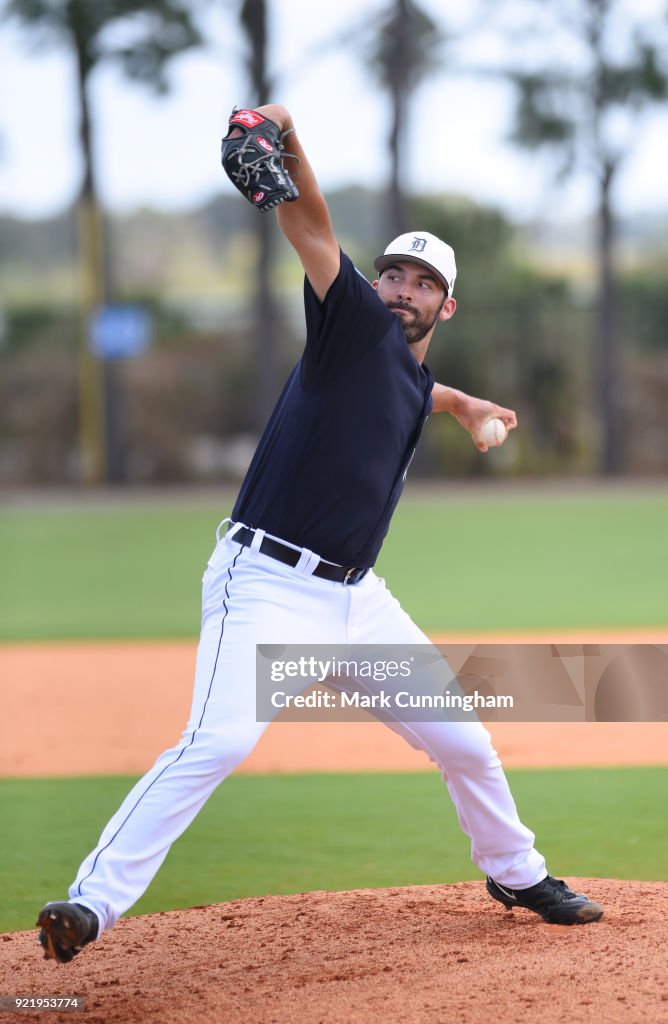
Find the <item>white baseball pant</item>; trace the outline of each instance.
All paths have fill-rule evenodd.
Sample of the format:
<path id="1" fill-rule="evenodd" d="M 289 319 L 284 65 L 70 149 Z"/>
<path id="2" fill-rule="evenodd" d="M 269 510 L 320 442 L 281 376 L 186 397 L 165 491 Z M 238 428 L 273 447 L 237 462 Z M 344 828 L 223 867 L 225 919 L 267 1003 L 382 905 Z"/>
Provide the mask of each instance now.
<path id="1" fill-rule="evenodd" d="M 256 721 L 256 644 L 430 644 L 427 639 L 372 570 L 359 583 L 349 586 L 312 577 L 313 558 L 307 552 L 294 569 L 256 551 L 264 534 L 258 530 L 253 547 L 240 547 L 229 534 L 218 542 L 203 578 L 202 622 L 190 719 L 179 743 L 162 754 L 143 778 L 135 785 L 104 830 L 96 848 L 85 858 L 69 891 L 70 899 L 93 909 L 100 921 L 100 932 L 113 927 L 119 916 L 139 899 L 162 864 L 172 843 L 185 831 L 216 787 L 249 755 L 267 725 Z M 520 822 L 501 764 L 486 729 L 478 722 L 393 723 L 391 727 L 414 746 L 423 749 L 438 767 L 454 803 L 462 829 L 471 839 L 471 858 L 482 872 L 511 888 L 527 888 L 546 876 L 545 860 L 534 848 L 534 834 Z M 364 680 L 371 693 L 383 684 Z"/>

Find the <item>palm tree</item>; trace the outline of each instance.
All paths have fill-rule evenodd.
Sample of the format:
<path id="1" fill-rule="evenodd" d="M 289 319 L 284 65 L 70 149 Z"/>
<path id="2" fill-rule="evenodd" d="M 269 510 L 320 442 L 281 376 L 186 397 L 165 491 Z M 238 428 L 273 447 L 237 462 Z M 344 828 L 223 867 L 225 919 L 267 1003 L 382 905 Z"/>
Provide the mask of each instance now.
<path id="1" fill-rule="evenodd" d="M 6 16 L 15 20 L 31 35 L 45 41 L 54 41 L 73 54 L 76 71 L 76 91 L 79 114 L 79 140 L 83 169 L 77 200 L 78 242 L 81 273 L 80 288 L 81 331 L 80 352 L 80 407 L 83 478 L 90 484 L 108 478 L 109 450 L 109 433 L 105 426 L 105 393 L 110 391 L 112 367 L 105 363 L 101 374 L 99 364 L 90 354 L 87 343 L 88 324 L 92 311 L 109 300 L 109 270 L 103 235 L 103 221 L 96 176 L 94 153 L 95 120 L 90 95 L 91 78 L 101 63 L 116 62 L 129 78 L 163 92 L 167 90 L 166 66 L 171 59 L 203 41 L 193 21 L 193 4 L 187 0 L 8 0 Z M 125 29 L 122 36 L 115 35 L 112 30 L 120 25 Z"/>
<path id="2" fill-rule="evenodd" d="M 388 189 L 389 222 L 396 236 L 409 229 L 405 185 L 404 156 L 407 150 L 407 134 L 410 123 L 409 114 L 410 105 L 420 84 L 436 66 L 437 52 L 442 40 L 441 34 L 433 20 L 412 0 L 389 0 L 387 7 L 374 27 L 372 39 L 364 36 L 367 62 L 390 99 L 391 114 L 388 144 L 390 163 L 390 177 Z"/>
<path id="3" fill-rule="evenodd" d="M 547 56 L 545 68 L 531 72 L 510 70 L 509 75 L 517 90 L 516 121 L 512 139 L 524 148 L 552 147 L 560 156 L 563 175 L 582 167 L 594 174 L 598 193 L 596 254 L 598 270 L 594 372 L 601 425 L 600 470 L 611 475 L 623 467 L 621 436 L 621 405 L 615 255 L 618 231 L 614 203 L 614 187 L 631 146 L 632 134 L 642 111 L 651 104 L 664 101 L 668 93 L 666 50 L 655 42 L 663 26 L 628 22 L 626 13 L 622 19 L 626 50 L 625 60 L 610 53 L 613 21 L 622 15 L 615 0 L 552 0 L 539 6 L 542 19 L 553 17 L 561 32 L 568 32 L 576 50 L 585 50 L 587 64 L 579 71 L 570 59 L 570 46 L 563 61 L 564 48 Z M 619 114 L 625 112 L 630 123 L 624 143 L 619 138 Z M 542 25 L 541 40 L 551 39 L 551 32 Z"/>

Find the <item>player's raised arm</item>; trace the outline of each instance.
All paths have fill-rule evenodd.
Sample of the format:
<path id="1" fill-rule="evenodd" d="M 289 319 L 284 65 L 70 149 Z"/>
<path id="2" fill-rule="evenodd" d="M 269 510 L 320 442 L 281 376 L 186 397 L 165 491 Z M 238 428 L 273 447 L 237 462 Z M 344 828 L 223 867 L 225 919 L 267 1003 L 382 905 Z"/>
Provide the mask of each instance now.
<path id="1" fill-rule="evenodd" d="M 277 207 L 278 222 L 283 232 L 296 251 L 317 297 L 322 301 L 339 271 L 340 254 L 327 206 L 309 162 L 299 140 L 289 110 L 280 104 L 269 104 L 250 110 L 235 110 L 230 119 L 230 131 L 223 141 L 222 156 L 223 167 L 235 186 L 261 211 Z"/>

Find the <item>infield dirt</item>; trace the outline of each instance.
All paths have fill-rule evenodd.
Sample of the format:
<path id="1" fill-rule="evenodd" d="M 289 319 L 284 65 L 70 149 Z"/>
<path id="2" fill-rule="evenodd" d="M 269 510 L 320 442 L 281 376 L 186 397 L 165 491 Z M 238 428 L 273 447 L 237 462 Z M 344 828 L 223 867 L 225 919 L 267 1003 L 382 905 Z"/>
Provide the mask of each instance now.
<path id="1" fill-rule="evenodd" d="M 175 743 L 184 729 L 189 712 L 196 647 L 195 641 L 153 642 L 0 645 L 0 674 L 6 706 L 11 709 L 11 728 L 3 726 L 0 748 L 0 776 L 142 774 L 162 751 Z M 244 772 L 434 770 L 427 758 L 378 722 L 346 723 L 277 722 L 268 728 L 255 750 L 238 770 Z M 495 747 L 506 767 L 530 767 L 668 764 L 668 723 L 613 723 L 522 723 L 488 723 Z M 667 642 L 668 635 L 653 632 L 619 634 L 619 642 Z M 563 642 L 583 641 L 571 633 Z M 606 643 L 615 642 L 614 634 L 607 634 Z M 466 642 L 469 638 L 450 638 L 451 642 Z"/>

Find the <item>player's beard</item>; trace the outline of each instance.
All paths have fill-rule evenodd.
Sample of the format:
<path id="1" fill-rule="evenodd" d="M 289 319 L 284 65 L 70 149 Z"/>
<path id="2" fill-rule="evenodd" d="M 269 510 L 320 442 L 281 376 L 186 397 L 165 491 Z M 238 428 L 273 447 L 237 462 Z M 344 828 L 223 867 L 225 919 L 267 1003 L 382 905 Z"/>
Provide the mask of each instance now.
<path id="1" fill-rule="evenodd" d="M 434 311 L 420 311 L 415 307 L 405 303 L 394 302 L 396 303 L 388 303 L 388 310 L 403 309 L 408 311 L 413 319 L 406 319 L 398 317 L 409 345 L 419 343 L 432 330 L 438 319 L 442 307 L 441 305 Z"/>

